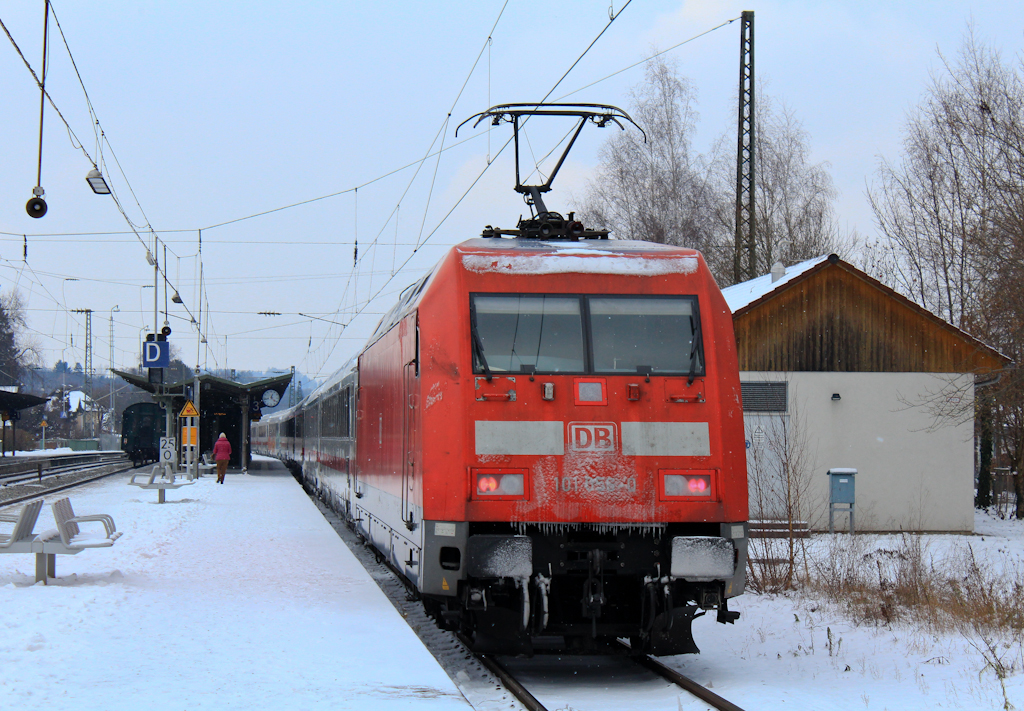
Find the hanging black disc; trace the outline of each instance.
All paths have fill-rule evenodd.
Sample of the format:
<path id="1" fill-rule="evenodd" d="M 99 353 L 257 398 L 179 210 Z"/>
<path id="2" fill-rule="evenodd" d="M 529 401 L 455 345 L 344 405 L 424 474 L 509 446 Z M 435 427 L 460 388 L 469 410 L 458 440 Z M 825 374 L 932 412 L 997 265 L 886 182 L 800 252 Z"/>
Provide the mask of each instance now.
<path id="1" fill-rule="evenodd" d="M 29 216 L 35 218 L 41 218 L 47 213 L 47 205 L 44 199 L 40 197 L 33 197 L 26 203 L 26 210 Z"/>

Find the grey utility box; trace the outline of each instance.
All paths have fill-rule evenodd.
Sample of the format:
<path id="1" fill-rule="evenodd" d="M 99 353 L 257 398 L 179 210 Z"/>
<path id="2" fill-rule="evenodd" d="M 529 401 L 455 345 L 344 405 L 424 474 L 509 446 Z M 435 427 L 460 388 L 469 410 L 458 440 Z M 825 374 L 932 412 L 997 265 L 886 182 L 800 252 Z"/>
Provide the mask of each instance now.
<path id="1" fill-rule="evenodd" d="M 855 502 L 855 477 L 857 473 L 857 469 L 837 468 L 828 470 L 828 475 L 830 479 L 830 504 L 848 504 L 853 505 Z"/>
<path id="2" fill-rule="evenodd" d="M 827 473 L 829 477 L 829 532 L 834 534 L 834 514 L 836 510 L 849 512 L 850 528 L 850 533 L 854 534 L 855 478 L 857 473 L 857 469 L 847 468 L 831 468 Z M 837 505 L 843 507 L 837 509 Z"/>

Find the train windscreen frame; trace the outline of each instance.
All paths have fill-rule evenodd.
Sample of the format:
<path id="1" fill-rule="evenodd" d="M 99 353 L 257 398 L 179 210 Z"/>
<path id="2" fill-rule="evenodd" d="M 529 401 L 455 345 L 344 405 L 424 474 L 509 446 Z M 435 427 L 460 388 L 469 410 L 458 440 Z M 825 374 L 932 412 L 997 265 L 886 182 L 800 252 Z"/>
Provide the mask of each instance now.
<path id="1" fill-rule="evenodd" d="M 587 295 L 470 293 L 473 364 L 474 374 L 509 373 L 626 375 L 705 375 L 698 298 L 692 295 Z"/>

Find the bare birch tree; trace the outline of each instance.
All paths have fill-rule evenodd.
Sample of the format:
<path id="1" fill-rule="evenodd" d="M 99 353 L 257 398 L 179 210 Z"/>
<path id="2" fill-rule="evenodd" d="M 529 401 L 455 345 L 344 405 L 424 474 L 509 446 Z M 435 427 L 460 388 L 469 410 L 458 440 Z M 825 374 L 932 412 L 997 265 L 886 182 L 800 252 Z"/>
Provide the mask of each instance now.
<path id="1" fill-rule="evenodd" d="M 714 199 L 704 158 L 693 150 L 692 141 L 697 124 L 696 93 L 689 81 L 680 75 L 674 65 L 659 57 L 647 63 L 644 81 L 631 91 L 630 114 L 647 134 L 647 141 L 636 131 L 618 132 L 604 144 L 600 153 L 601 165 L 579 209 L 584 222 L 612 230 L 616 238 L 648 241 L 700 249 L 709 242 L 713 230 L 711 209 Z"/>
<path id="2" fill-rule="evenodd" d="M 723 136 L 705 155 L 695 150 L 692 143 L 698 120 L 695 89 L 675 66 L 658 57 L 647 64 L 644 81 L 632 89 L 630 112 L 647 134 L 647 144 L 637 132 L 618 132 L 601 148 L 599 169 L 578 209 L 585 223 L 610 229 L 615 237 L 679 245 L 702 250 L 720 285 L 732 284 L 735 184 L 735 137 Z M 773 101 L 759 92 L 757 103 L 756 161 L 758 166 L 755 192 L 759 269 L 766 274 L 777 259 L 790 263 L 834 251 L 839 247 L 833 205 L 836 194 L 826 163 L 811 163 L 808 136 L 790 109 L 775 110 Z"/>
<path id="3" fill-rule="evenodd" d="M 787 265 L 834 252 L 844 253 L 852 249 L 855 236 L 840 237 L 833 204 L 838 194 L 832 180 L 827 162 L 813 162 L 811 158 L 810 137 L 791 109 L 784 105 L 776 107 L 776 101 L 759 89 L 755 105 L 755 159 L 756 169 L 755 192 L 755 234 L 758 274 L 767 274 L 777 261 Z M 721 148 L 716 151 L 715 175 L 721 200 L 718 211 L 719 239 L 729 246 L 727 255 L 731 267 L 735 208 L 735 155 Z M 730 146 L 736 139 L 726 134 L 719 140 L 719 146 Z M 730 274 L 722 284 L 732 284 Z"/>
<path id="4" fill-rule="evenodd" d="M 756 184 L 760 199 L 756 199 L 759 249 L 762 260 L 762 272 L 767 273 L 775 261 L 783 260 L 794 262 L 829 253 L 836 248 L 838 237 L 833 204 L 837 195 L 826 163 L 810 163 L 809 137 L 790 109 L 784 106 L 777 112 L 767 109 L 760 124 L 764 137 L 759 150 L 761 180 Z M 766 97 L 760 103 L 771 105 Z"/>
<path id="5" fill-rule="evenodd" d="M 992 410 L 978 414 L 985 427 L 990 417 L 1002 453 L 1016 471 L 1017 516 L 1024 519 L 1024 388 L 1020 368 L 1024 352 L 1024 99 L 1024 65 L 1004 63 L 998 52 L 980 43 L 969 29 L 954 63 L 943 58 L 943 70 L 934 75 L 920 106 L 908 115 L 903 154 L 897 162 L 883 161 L 869 196 L 888 252 L 883 266 L 894 279 L 893 285 L 912 299 L 1009 356 L 1015 363 L 977 404 Z M 985 502 L 984 492 L 979 492 L 979 502 Z"/>
<path id="6" fill-rule="evenodd" d="M 758 521 L 762 530 L 760 537 L 750 536 L 748 556 L 748 580 L 752 589 L 759 592 L 779 592 L 793 587 L 797 578 L 798 553 L 802 550 L 802 540 L 807 534 L 809 518 L 821 507 L 811 494 L 813 473 L 817 469 L 806 424 L 792 398 L 788 413 L 763 413 L 751 420 L 747 438 L 752 444 L 748 452 L 748 484 L 751 521 Z"/>
<path id="7" fill-rule="evenodd" d="M 26 323 L 23 304 L 19 292 L 12 289 L 0 295 L 0 385 L 11 386 L 21 384 L 28 368 L 37 356 L 36 344 L 26 335 Z"/>

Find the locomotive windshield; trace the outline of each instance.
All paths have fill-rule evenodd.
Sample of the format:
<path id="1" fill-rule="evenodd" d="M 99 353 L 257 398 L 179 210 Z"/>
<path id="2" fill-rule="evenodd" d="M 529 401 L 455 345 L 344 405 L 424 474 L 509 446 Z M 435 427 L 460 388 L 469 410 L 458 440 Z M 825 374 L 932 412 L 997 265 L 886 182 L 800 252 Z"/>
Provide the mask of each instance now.
<path id="1" fill-rule="evenodd" d="M 471 296 L 474 372 L 518 372 L 596 374 L 704 374 L 696 297 L 689 296 L 579 296 L 524 294 L 515 295 L 475 294 Z"/>
<path id="2" fill-rule="evenodd" d="M 696 360 L 696 371 L 701 373 L 700 354 L 693 346 L 698 325 L 694 315 L 695 300 L 687 297 L 614 297 L 592 296 L 588 298 L 593 360 L 592 372 L 601 374 L 652 373 L 682 373 L 691 371 L 691 357 Z"/>
<path id="3" fill-rule="evenodd" d="M 491 370 L 509 372 L 584 372 L 584 346 L 579 298 L 547 295 L 473 295 L 474 329 L 484 353 L 475 352 L 475 372 L 483 372 L 482 357 Z"/>

